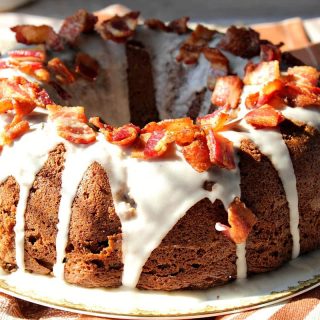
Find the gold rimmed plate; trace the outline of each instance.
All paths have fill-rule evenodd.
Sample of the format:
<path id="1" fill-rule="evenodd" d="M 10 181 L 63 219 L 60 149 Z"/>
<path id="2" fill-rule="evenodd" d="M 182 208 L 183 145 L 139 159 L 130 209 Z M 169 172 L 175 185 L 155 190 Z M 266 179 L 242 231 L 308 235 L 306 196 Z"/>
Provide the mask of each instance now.
<path id="1" fill-rule="evenodd" d="M 281 268 L 272 272 L 252 276 L 246 280 L 236 281 L 227 285 L 208 290 L 184 291 L 171 293 L 150 291 L 128 290 L 123 288 L 119 289 L 92 289 L 77 287 L 51 277 L 18 272 L 8 275 L 0 275 L 0 290 L 11 295 L 33 302 L 47 306 L 64 310 L 97 316 L 105 316 L 113 318 L 140 318 L 144 317 L 153 318 L 181 319 L 202 317 L 218 315 L 252 309 L 277 303 L 312 289 L 320 284 L 320 250 L 291 261 Z"/>

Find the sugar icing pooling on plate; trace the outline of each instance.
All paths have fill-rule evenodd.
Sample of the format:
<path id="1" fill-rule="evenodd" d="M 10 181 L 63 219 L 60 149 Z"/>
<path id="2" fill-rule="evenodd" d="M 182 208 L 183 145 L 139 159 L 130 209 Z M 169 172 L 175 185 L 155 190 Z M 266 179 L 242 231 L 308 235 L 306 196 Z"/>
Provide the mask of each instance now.
<path id="1" fill-rule="evenodd" d="M 144 25 L 138 25 L 138 12 L 133 12 L 98 23 L 94 15 L 80 9 L 75 15 L 66 19 L 58 33 L 48 26 L 16 26 L 12 28 L 18 41 L 30 46 L 9 52 L 0 62 L 0 96 L 1 145 L 0 204 L 3 239 L 0 243 L 0 258 L 3 269 L 21 274 L 32 271 L 85 287 L 120 287 L 162 290 L 175 290 L 184 288 L 203 289 L 223 284 L 238 278 L 275 269 L 285 262 L 320 246 L 316 236 L 317 213 L 320 208 L 315 194 L 305 188 L 306 181 L 316 189 L 318 128 L 319 74 L 313 67 L 291 65 L 287 55 L 283 56 L 279 46 L 260 39 L 258 34 L 250 29 L 231 27 L 223 34 L 200 25 L 190 31 L 185 17 L 166 24 L 156 19 L 147 20 Z M 310 172 L 305 172 L 305 164 L 315 162 Z"/>

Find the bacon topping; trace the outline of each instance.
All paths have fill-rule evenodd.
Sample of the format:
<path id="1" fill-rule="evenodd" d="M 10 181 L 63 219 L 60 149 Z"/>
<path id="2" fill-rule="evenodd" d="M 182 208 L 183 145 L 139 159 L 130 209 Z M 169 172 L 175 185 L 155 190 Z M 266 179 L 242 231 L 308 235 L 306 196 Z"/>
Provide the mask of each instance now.
<path id="1" fill-rule="evenodd" d="M 49 117 L 54 123 L 57 129 L 58 135 L 71 142 L 77 144 L 88 144 L 94 142 L 96 139 L 96 134 L 92 128 L 87 124 L 87 119 L 85 115 L 83 107 L 64 107 L 56 105 L 48 105 L 47 108 L 49 112 Z"/>
<path id="2" fill-rule="evenodd" d="M 120 43 L 125 42 L 128 38 L 132 37 L 134 33 L 138 23 L 139 12 L 130 12 L 125 15 L 121 17 L 117 15 L 103 22 L 98 30 L 104 40 L 111 40 Z"/>
<path id="3" fill-rule="evenodd" d="M 227 111 L 229 108 L 233 109 L 237 108 L 240 98 L 242 92 L 243 84 L 241 79 L 237 76 L 225 76 L 217 79 L 217 80 L 211 99 L 211 101 L 214 105 L 225 108 Z"/>
<path id="4" fill-rule="evenodd" d="M 210 159 L 212 163 L 222 168 L 226 169 L 231 170 L 235 168 L 234 154 L 233 143 L 226 138 L 210 129 L 206 135 L 208 147 L 209 149 Z"/>
<path id="5" fill-rule="evenodd" d="M 151 18 L 153 19 L 148 19 L 144 21 L 144 25 L 148 26 L 151 29 L 155 30 L 159 30 L 168 32 L 169 31 L 168 28 L 164 22 L 158 19 L 157 19 Z"/>
<path id="6" fill-rule="evenodd" d="M 211 129 L 217 132 L 222 130 L 229 119 L 230 118 L 229 114 L 226 113 L 222 110 L 218 110 L 210 114 L 200 117 L 197 118 L 197 123 L 205 133 L 208 133 Z"/>
<path id="7" fill-rule="evenodd" d="M 249 28 L 230 26 L 226 33 L 221 40 L 218 45 L 219 47 L 232 53 L 237 56 L 240 56 L 244 58 L 251 58 L 259 54 L 260 50 L 260 43 L 259 34 L 255 31 L 253 29 Z"/>
<path id="8" fill-rule="evenodd" d="M 91 81 L 96 79 L 98 75 L 99 69 L 99 64 L 97 60 L 93 58 L 89 55 L 85 53 L 79 52 L 76 57 L 75 64 L 75 72 L 84 78 Z"/>
<path id="9" fill-rule="evenodd" d="M 12 58 L 19 61 L 25 61 L 44 62 L 46 59 L 46 52 L 43 50 L 34 50 L 28 49 L 30 50 L 23 49 L 19 49 L 21 50 L 16 50 L 8 51 L 8 55 Z"/>
<path id="10" fill-rule="evenodd" d="M 245 118 L 246 122 L 255 127 L 256 129 L 269 128 L 275 127 L 279 125 L 284 119 L 283 115 L 278 111 L 276 110 L 271 106 L 267 104 L 266 104 L 261 107 L 253 110 L 246 114 Z"/>
<path id="11" fill-rule="evenodd" d="M 270 81 L 280 78 L 280 74 L 279 61 L 275 60 L 273 61 L 265 62 L 261 62 L 257 65 L 250 63 L 246 66 L 245 75 L 243 82 L 246 84 L 255 85 L 264 84 Z"/>
<path id="12" fill-rule="evenodd" d="M 168 24 L 167 28 L 169 32 L 173 32 L 181 35 L 187 33 L 189 30 L 188 25 L 187 25 L 190 18 L 188 17 L 182 17 L 180 18 L 172 21 Z"/>
<path id="13" fill-rule="evenodd" d="M 96 16 L 90 13 L 83 9 L 79 9 L 81 10 L 76 11 L 73 15 L 66 18 L 58 34 L 66 41 L 71 44 L 74 44 L 81 33 L 85 33 L 92 32 L 98 19 Z"/>
<path id="14" fill-rule="evenodd" d="M 213 36 L 216 31 L 207 28 L 199 24 L 182 45 L 180 48 L 179 53 L 176 58 L 177 62 L 182 62 L 186 64 L 196 64 L 202 51 L 208 44 L 211 40 Z M 209 56 L 209 53 L 206 54 Z"/>
<path id="15" fill-rule="evenodd" d="M 111 130 L 110 132 L 110 129 L 105 130 L 104 133 L 108 141 L 114 144 L 122 146 L 130 146 L 134 143 L 138 136 L 140 132 L 140 128 L 130 123 L 123 126 L 119 128 Z"/>
<path id="16" fill-rule="evenodd" d="M 56 57 L 56 58 L 51 59 L 48 63 L 48 68 L 54 72 L 57 80 L 62 84 L 66 84 L 73 83 L 75 80 L 74 76 L 60 59 Z"/>
<path id="17" fill-rule="evenodd" d="M 295 83 L 300 86 L 300 85 L 307 86 L 316 87 L 318 86 L 319 76 L 319 71 L 314 68 L 315 67 L 305 66 L 296 66 L 288 69 L 288 75 L 292 76 Z"/>
<path id="18" fill-rule="evenodd" d="M 264 42 L 266 43 L 262 43 L 260 47 L 261 49 L 260 53 L 261 61 L 265 61 L 267 62 L 275 60 L 281 61 L 281 52 L 280 47 L 284 44 L 282 43 L 275 45 L 267 41 Z"/>
<path id="19" fill-rule="evenodd" d="M 45 25 L 38 26 L 28 25 L 18 25 L 10 29 L 16 33 L 16 38 L 17 42 L 29 45 L 34 44 L 45 44 L 47 48 L 52 50 L 59 51 L 63 49 L 63 44 L 61 39 L 58 34 L 54 31 L 52 27 Z"/>
<path id="20" fill-rule="evenodd" d="M 192 143 L 184 147 L 183 147 L 182 151 L 183 155 L 186 160 L 196 171 L 201 172 L 207 171 L 212 165 L 210 158 L 209 151 L 206 139 L 203 135 L 199 135 Z"/>
<path id="21" fill-rule="evenodd" d="M 245 205 L 239 198 L 235 198 L 233 202 L 230 205 L 228 209 L 228 222 L 230 226 L 227 226 L 220 223 L 216 223 L 216 230 L 221 231 L 224 235 L 237 244 L 244 243 L 247 239 L 253 227 L 257 223 L 257 218 L 251 210 L 245 206 Z"/>

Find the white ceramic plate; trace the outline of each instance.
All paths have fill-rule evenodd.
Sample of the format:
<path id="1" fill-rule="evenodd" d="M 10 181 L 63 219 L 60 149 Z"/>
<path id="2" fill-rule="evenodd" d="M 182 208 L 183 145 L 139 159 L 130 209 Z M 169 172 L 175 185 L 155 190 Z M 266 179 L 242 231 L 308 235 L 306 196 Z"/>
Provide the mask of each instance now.
<path id="1" fill-rule="evenodd" d="M 237 281 L 227 285 L 213 289 L 201 291 L 186 291 L 175 293 L 170 293 L 143 291 L 128 291 L 124 289 L 90 289 L 73 286 L 49 277 L 17 272 L 10 275 L 0 275 L 0 291 L 7 293 L 32 302 L 52 307 L 75 312 L 98 316 L 104 316 L 118 318 L 141 318 L 141 317 L 182 319 L 218 315 L 261 307 L 279 302 L 297 295 L 316 287 L 320 284 L 320 250 L 291 261 L 283 267 L 275 271 L 250 277 L 249 280 Z"/>

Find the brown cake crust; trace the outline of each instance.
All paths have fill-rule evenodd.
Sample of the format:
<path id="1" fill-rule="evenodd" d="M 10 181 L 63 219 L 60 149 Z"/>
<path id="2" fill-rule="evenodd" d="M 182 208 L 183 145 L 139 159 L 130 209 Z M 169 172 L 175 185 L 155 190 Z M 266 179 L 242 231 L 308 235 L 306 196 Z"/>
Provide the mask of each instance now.
<path id="1" fill-rule="evenodd" d="M 61 188 L 61 180 L 64 167 L 64 159 L 65 149 L 63 144 L 59 144 L 54 150 L 50 152 L 47 160 L 43 167 L 36 176 L 34 183 L 31 189 L 26 209 L 25 216 L 25 264 L 26 270 L 42 274 L 48 274 L 52 271 L 54 263 L 56 262 L 56 249 L 55 251 L 58 218 L 58 214 L 61 196 L 60 192 Z"/>
<path id="2" fill-rule="evenodd" d="M 262 154 L 254 144 L 248 140 L 243 140 L 241 146 L 239 154 L 240 158 L 239 166 L 241 177 L 241 199 L 252 211 L 258 219 L 247 239 L 246 246 L 246 251 L 247 267 L 248 273 L 257 273 L 269 271 L 279 267 L 285 262 L 291 259 L 292 245 L 292 239 L 290 231 L 290 222 L 288 205 L 285 193 L 280 179 L 276 170 L 273 166 L 269 158 Z"/>
<path id="3" fill-rule="evenodd" d="M 20 191 L 19 185 L 13 177 L 10 177 L 0 185 L 0 261 L 1 267 L 8 271 L 16 268 L 15 251 L 15 239 L 14 228 L 16 220 L 16 211 L 19 199 L 19 195 Z"/>
<path id="4" fill-rule="evenodd" d="M 116 287 L 121 285 L 121 277 L 123 266 L 122 262 L 121 235 L 121 224 L 119 219 L 115 212 L 112 196 L 107 174 L 103 168 L 97 163 L 93 163 L 87 170 L 80 184 L 75 198 L 73 202 L 68 244 L 66 251 L 65 278 L 68 282 L 81 285 L 87 287 Z"/>
<path id="5" fill-rule="evenodd" d="M 298 199 L 300 218 L 299 224 L 300 234 L 300 253 L 302 254 L 316 249 L 320 247 L 320 239 L 319 235 L 320 225 L 320 201 L 319 197 L 320 183 L 320 134 L 315 128 L 302 124 L 295 124 L 289 121 L 285 121 L 280 128 L 289 151 L 296 176 L 298 195 Z"/>

